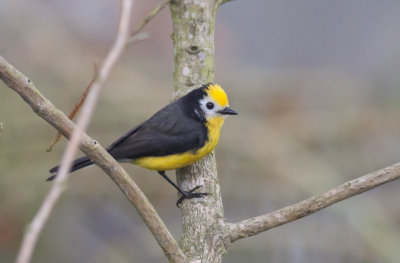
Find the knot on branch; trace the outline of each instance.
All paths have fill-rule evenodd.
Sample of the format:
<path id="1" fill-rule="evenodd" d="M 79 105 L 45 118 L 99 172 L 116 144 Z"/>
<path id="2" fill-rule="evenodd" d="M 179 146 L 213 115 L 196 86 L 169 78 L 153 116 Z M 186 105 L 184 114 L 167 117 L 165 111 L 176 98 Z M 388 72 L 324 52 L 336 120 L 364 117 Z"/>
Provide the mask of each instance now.
<path id="1" fill-rule="evenodd" d="M 191 45 L 187 48 L 187 52 L 190 54 L 198 54 L 200 51 L 201 50 L 199 46 L 197 45 Z"/>

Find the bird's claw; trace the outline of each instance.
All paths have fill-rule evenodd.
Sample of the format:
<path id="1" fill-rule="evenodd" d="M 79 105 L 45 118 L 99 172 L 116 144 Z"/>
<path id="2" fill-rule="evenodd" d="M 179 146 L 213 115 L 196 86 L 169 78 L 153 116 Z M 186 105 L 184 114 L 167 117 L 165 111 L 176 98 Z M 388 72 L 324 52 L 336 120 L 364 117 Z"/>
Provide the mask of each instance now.
<path id="1" fill-rule="evenodd" d="M 192 189 L 186 192 L 185 190 L 182 194 L 182 197 L 179 198 L 176 204 L 179 209 L 179 207 L 183 200 L 187 199 L 198 198 L 209 195 L 211 193 L 192 193 L 196 190 L 202 186 L 197 186 Z"/>

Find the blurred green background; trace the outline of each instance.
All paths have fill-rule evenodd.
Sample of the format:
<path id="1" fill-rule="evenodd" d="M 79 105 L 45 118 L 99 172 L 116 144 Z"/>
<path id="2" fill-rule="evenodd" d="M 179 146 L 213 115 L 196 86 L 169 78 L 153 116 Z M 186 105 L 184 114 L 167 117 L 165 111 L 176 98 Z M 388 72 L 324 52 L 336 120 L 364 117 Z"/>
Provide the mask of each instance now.
<path id="1" fill-rule="evenodd" d="M 285 1 L 256 0 L 230 2 L 219 9 L 216 24 L 216 81 L 227 90 L 232 107 L 241 114 L 227 120 L 216 152 L 226 217 L 233 222 L 274 210 L 326 191 L 343 182 L 400 161 L 400 2 L 396 0 L 373 1 L 357 0 L 350 1 L 292 0 Z M 120 1 L 100 0 L 63 1 L 59 0 L 0 0 L 0 54 L 31 78 L 44 95 L 65 112 L 69 112 L 93 75 L 93 64 L 101 61 L 112 42 L 116 31 Z M 400 182 L 396 181 L 302 219 L 251 238 L 234 243 L 223 262 L 372 262 L 395 263 L 400 259 Z M 95 166 L 74 173 L 70 178 L 68 188 L 55 209 L 41 237 L 32 262 L 165 262 L 162 251 L 133 208 L 112 182 Z M 25 227 L 37 210 L 50 185 L 44 182 L 50 168 L 59 162 L 65 145 L 65 138 L 50 154 L 45 151 L 55 135 L 55 130 L 32 112 L 17 94 L 0 83 L 0 121 L 4 127 L 0 139 L 0 262 L 13 262 Z M 144 29 L 151 34 L 150 39 L 129 47 L 104 88 L 88 133 L 106 146 L 129 129 L 148 117 L 171 100 L 173 88 L 172 77 L 173 66 L 170 13 L 167 8 Z M 152 201 L 176 239 L 180 236 L 180 211 L 174 206 L 178 195 L 158 174 L 130 165 L 123 165 Z M 141 20 L 159 1 L 137 1 L 134 5 L 132 25 Z"/>

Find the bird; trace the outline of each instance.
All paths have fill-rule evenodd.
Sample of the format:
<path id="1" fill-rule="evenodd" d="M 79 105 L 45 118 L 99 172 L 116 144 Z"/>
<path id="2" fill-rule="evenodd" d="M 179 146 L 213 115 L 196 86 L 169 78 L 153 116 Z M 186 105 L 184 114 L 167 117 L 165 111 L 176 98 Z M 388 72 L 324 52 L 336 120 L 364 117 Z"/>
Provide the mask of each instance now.
<path id="1" fill-rule="evenodd" d="M 197 88 L 164 107 L 157 112 L 147 120 L 133 128 L 106 148 L 108 153 L 119 162 L 129 162 L 150 170 L 156 171 L 182 194 L 176 204 L 178 208 L 184 199 L 199 198 L 210 194 L 195 192 L 200 186 L 196 186 L 188 191 L 183 190 L 168 177 L 165 171 L 178 169 L 192 164 L 211 152 L 218 143 L 225 117 L 229 115 L 237 115 L 238 112 L 230 108 L 226 93 L 219 84 L 209 83 Z M 82 157 L 73 161 L 70 173 L 93 164 L 89 157 Z M 57 177 L 58 165 L 49 170 L 53 175 L 45 181 L 50 181 Z"/>

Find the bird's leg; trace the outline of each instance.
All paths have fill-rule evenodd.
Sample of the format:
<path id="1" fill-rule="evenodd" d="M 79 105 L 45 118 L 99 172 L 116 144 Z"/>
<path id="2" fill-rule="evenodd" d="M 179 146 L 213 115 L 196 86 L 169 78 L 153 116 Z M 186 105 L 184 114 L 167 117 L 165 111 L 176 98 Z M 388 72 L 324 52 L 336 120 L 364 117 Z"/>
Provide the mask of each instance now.
<path id="1" fill-rule="evenodd" d="M 202 186 L 197 186 L 192 189 L 188 191 L 185 191 L 183 190 L 179 187 L 171 180 L 169 178 L 166 174 L 165 171 L 158 171 L 159 174 L 164 178 L 179 191 L 182 195 L 182 197 L 178 199 L 177 203 L 176 204 L 179 208 L 181 203 L 184 199 L 198 198 L 208 195 L 210 194 L 208 193 L 192 193 L 196 190 Z"/>
<path id="2" fill-rule="evenodd" d="M 180 207 L 181 202 L 186 199 L 197 198 L 205 196 L 210 195 L 210 193 L 204 193 L 206 192 L 198 193 L 192 193 L 196 190 L 202 186 L 197 186 L 192 189 L 186 192 L 187 191 L 183 191 L 182 195 L 183 196 L 179 198 L 176 204 L 178 208 L 179 207 Z"/>

